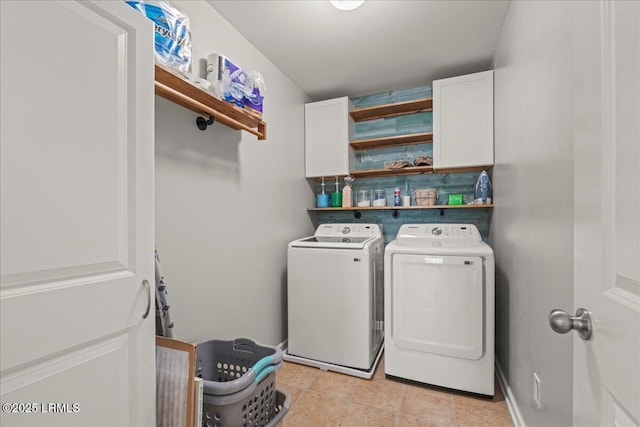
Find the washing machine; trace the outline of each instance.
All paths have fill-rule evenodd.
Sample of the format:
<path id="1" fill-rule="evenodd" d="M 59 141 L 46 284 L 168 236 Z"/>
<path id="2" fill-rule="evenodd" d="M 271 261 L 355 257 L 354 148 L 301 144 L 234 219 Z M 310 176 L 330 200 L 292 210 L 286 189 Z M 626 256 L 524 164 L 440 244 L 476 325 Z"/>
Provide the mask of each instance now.
<path id="1" fill-rule="evenodd" d="M 392 377 L 489 396 L 494 395 L 494 359 L 495 263 L 492 249 L 483 241 L 476 227 L 471 224 L 406 224 L 401 226 L 395 240 L 386 245 L 384 259 L 385 319 L 385 375 Z"/>
<path id="2" fill-rule="evenodd" d="M 295 240 L 288 245 L 287 301 L 288 309 L 288 347 L 284 354 L 286 360 L 365 378 L 370 378 L 382 353 L 384 308 L 383 303 L 383 262 L 384 244 L 380 227 L 375 224 L 334 223 L 320 225 L 313 236 Z"/>

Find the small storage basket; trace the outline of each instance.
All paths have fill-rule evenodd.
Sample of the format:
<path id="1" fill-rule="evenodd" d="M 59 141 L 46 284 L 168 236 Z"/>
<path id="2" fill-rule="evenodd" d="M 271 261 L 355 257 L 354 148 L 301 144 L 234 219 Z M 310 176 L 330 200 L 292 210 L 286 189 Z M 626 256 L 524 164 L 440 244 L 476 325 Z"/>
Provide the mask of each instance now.
<path id="1" fill-rule="evenodd" d="M 416 206 L 432 206 L 437 204 L 437 199 L 438 197 L 436 189 L 420 189 L 415 191 L 416 201 Z"/>
<path id="2" fill-rule="evenodd" d="M 196 354 L 196 375 L 203 378 L 203 427 L 264 427 L 275 418 L 277 401 L 276 396 L 276 380 L 275 373 L 282 365 L 282 353 L 278 348 L 260 345 L 251 340 L 242 338 L 231 341 L 210 340 L 198 344 Z"/>

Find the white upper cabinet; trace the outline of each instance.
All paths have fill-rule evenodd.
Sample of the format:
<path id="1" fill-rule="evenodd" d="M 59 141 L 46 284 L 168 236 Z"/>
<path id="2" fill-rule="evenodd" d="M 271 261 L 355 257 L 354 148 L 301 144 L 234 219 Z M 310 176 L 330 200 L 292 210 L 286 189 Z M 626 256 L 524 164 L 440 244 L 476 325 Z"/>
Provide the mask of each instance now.
<path id="1" fill-rule="evenodd" d="M 433 148 L 434 169 L 454 167 L 491 166 L 494 162 L 493 147 L 493 71 L 487 71 L 478 73 L 433 81 L 433 121 L 434 125 Z"/>
<path id="2" fill-rule="evenodd" d="M 353 106 L 347 96 L 334 99 L 305 104 L 305 177 L 341 176 L 348 175 L 350 160 L 353 155 L 349 144 L 354 132 L 354 122 L 348 113 Z"/>

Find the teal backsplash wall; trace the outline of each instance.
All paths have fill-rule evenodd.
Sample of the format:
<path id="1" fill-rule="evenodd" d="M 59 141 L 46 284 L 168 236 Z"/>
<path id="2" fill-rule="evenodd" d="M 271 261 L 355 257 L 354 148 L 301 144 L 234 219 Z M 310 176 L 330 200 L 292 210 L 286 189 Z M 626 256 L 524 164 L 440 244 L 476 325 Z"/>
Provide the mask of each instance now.
<path id="1" fill-rule="evenodd" d="M 394 239 L 400 226 L 405 223 L 470 223 L 477 226 L 484 240 L 488 241 L 492 208 L 471 209 L 457 208 L 446 209 L 397 210 L 397 217 L 393 217 L 394 210 L 328 211 L 319 211 L 311 215 L 315 226 L 324 223 L 346 222 L 377 223 L 383 226 L 385 245 Z M 465 204 L 473 199 L 475 183 L 480 172 L 467 172 L 463 173 L 407 175 L 357 178 L 353 184 L 354 199 L 359 190 L 385 189 L 388 206 L 393 206 L 394 188 L 400 188 L 403 197 L 408 186 L 410 193 L 417 189 L 433 188 L 438 191 L 438 205 L 447 205 L 448 194 L 463 193 Z M 431 132 L 433 128 L 432 112 L 424 112 L 355 123 L 355 140 L 412 133 Z M 403 160 L 412 163 L 419 156 L 432 156 L 432 143 L 424 143 L 412 145 L 355 151 L 355 163 L 350 169 L 355 170 L 380 169 L 393 160 Z M 381 93 L 350 99 L 356 108 L 360 108 L 424 98 L 431 96 L 431 86 L 423 86 L 415 88 Z M 327 191 L 333 191 L 335 178 L 326 176 Z M 340 179 L 340 189 L 344 186 L 344 181 Z M 320 190 L 319 182 L 317 182 L 316 191 Z M 356 218 L 356 211 L 361 218 Z"/>
<path id="2" fill-rule="evenodd" d="M 418 210 L 398 210 L 398 218 L 393 218 L 393 210 L 370 210 L 356 211 L 362 214 L 358 220 L 354 216 L 355 211 L 322 211 L 317 213 L 316 226 L 325 223 L 374 223 L 382 225 L 385 245 L 394 239 L 401 225 L 408 223 L 463 223 L 476 225 L 484 241 L 488 241 L 491 212 L 491 208 L 465 210 L 461 209 L 444 209 L 442 217 L 440 209 Z"/>

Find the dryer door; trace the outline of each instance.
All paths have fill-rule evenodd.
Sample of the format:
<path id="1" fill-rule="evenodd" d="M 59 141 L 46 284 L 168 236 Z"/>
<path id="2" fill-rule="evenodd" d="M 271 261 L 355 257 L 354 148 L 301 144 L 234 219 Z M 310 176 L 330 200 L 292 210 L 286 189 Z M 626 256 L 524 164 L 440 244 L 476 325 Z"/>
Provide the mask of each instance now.
<path id="1" fill-rule="evenodd" d="M 392 338 L 396 346 L 405 349 L 473 360 L 477 360 L 483 355 L 484 297 L 483 263 L 481 257 L 420 255 L 412 254 L 395 254 L 392 261 L 391 302 Z"/>

